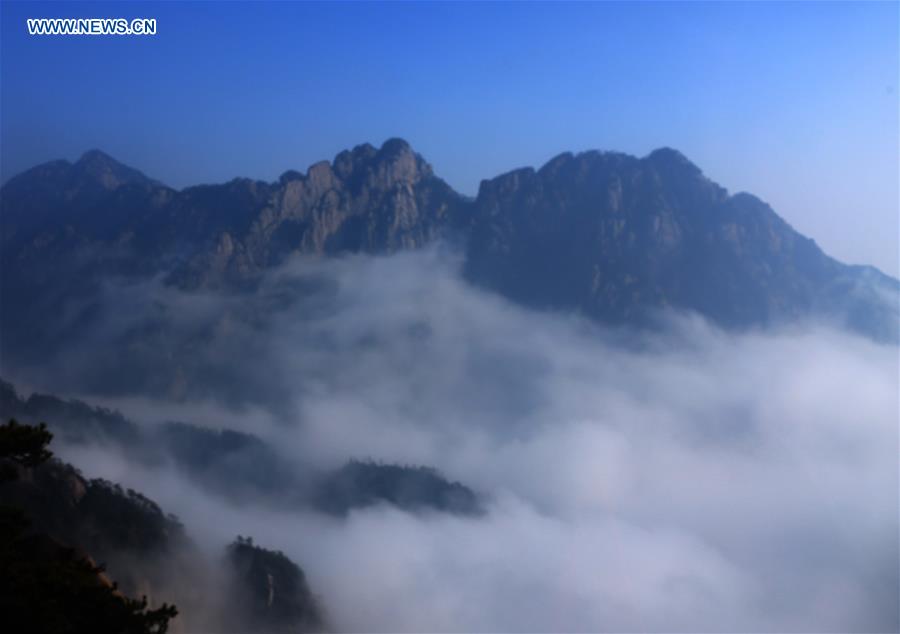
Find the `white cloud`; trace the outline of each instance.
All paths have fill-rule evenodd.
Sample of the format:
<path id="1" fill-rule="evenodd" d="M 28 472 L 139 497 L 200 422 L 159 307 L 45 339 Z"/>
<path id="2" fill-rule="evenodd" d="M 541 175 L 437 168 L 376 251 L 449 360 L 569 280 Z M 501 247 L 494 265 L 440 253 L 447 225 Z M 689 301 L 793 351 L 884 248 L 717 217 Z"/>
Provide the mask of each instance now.
<path id="1" fill-rule="evenodd" d="M 352 456 L 431 465 L 491 496 L 490 513 L 481 519 L 410 515 L 382 507 L 354 513 L 344 522 L 310 514 L 230 507 L 166 472 L 147 473 L 113 459 L 67 448 L 67 455 L 88 472 L 111 477 L 145 492 L 179 515 L 195 533 L 219 545 L 240 532 L 289 554 L 304 567 L 338 630 L 447 631 L 853 631 L 898 629 L 898 349 L 815 326 L 776 332 L 724 333 L 691 316 L 674 317 L 666 334 L 612 332 L 570 316 L 529 312 L 460 282 L 452 256 L 432 251 L 379 258 L 295 262 L 273 277 L 270 284 L 327 280 L 305 301 L 264 313 L 262 326 L 239 319 L 195 354 L 237 365 L 256 382 L 269 379 L 288 400 L 272 407 L 262 398 L 245 417 L 210 389 L 201 399 L 181 401 L 178 410 L 208 423 L 213 410 L 231 426 L 243 418 L 290 457 L 314 465 L 335 465 Z M 207 296 L 201 310 L 191 310 L 191 299 L 166 289 L 154 298 L 205 324 L 223 314 Z M 147 400 L 138 408 L 146 419 L 149 406 L 172 407 L 170 402 Z"/>

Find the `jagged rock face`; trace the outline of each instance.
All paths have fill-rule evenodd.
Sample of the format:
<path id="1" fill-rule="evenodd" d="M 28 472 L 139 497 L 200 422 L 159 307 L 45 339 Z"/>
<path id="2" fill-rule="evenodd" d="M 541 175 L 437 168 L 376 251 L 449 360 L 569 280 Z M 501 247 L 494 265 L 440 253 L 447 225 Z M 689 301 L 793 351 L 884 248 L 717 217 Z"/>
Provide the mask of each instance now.
<path id="1" fill-rule="evenodd" d="M 167 270 L 173 283 L 190 288 L 245 285 L 292 253 L 333 254 L 344 252 L 385 253 L 422 246 L 455 220 L 464 200 L 432 173 L 431 167 L 404 142 L 396 139 L 386 142 L 380 150 L 366 144 L 338 155 L 333 163 L 321 162 L 312 166 L 305 175 L 289 171 L 275 185 L 241 178 L 225 184 L 193 187 L 177 192 L 159 184 L 97 152 L 89 152 L 74 164 L 61 161 L 37 167 L 15 178 L 3 188 L 0 207 L 5 288 L 25 291 L 20 279 L 46 284 L 61 274 L 77 270 L 81 283 L 93 273 L 138 274 Z M 69 266 L 59 266 L 62 257 Z"/>
<path id="2" fill-rule="evenodd" d="M 122 203 L 131 202 L 127 197 L 116 200 L 113 193 L 144 192 L 157 189 L 166 190 L 162 185 L 148 178 L 138 171 L 123 165 L 95 149 L 84 154 L 78 162 L 56 161 L 38 166 L 10 180 L 2 189 L 2 208 L 3 220 L 0 224 L 0 243 L 4 250 L 14 249 L 30 242 L 37 247 L 50 244 L 52 240 L 64 238 L 66 233 L 86 234 L 101 238 L 109 238 L 134 211 Z"/>
<path id="3" fill-rule="evenodd" d="M 305 175 L 289 171 L 276 184 L 240 179 L 223 184 L 192 187 L 179 192 L 157 183 L 97 152 L 90 152 L 73 164 L 61 161 L 39 166 L 13 179 L 0 190 L 0 295 L 5 300 L 0 308 L 1 346 L 15 354 L 17 341 L 31 341 L 29 354 L 45 354 L 74 334 L 46 317 L 74 311 L 89 320 L 93 299 L 103 281 L 113 278 L 139 279 L 163 273 L 168 283 L 187 289 L 252 288 L 263 272 L 295 253 L 330 255 L 346 252 L 384 253 L 419 247 L 435 239 L 442 232 L 460 225 L 465 200 L 432 173 L 430 166 L 402 140 L 390 140 L 379 149 L 366 144 L 338 155 L 333 162 L 313 165 Z"/>
<path id="4" fill-rule="evenodd" d="M 228 185 L 232 188 L 218 204 L 210 204 L 194 189 L 184 192 L 191 202 L 172 214 L 171 224 L 178 225 L 188 216 L 196 218 L 187 232 L 208 245 L 172 274 L 172 281 L 187 287 L 215 287 L 246 283 L 294 253 L 330 255 L 346 252 L 386 253 L 420 247 L 436 238 L 441 231 L 451 225 L 462 207 L 462 199 L 432 173 L 431 167 L 402 140 L 390 140 L 379 150 L 368 144 L 338 154 L 333 163 L 321 162 L 311 166 L 305 176 L 296 172 L 286 173 L 275 186 L 241 180 Z M 227 201 L 242 201 L 231 206 L 234 211 L 223 224 L 220 212 Z"/>
<path id="5" fill-rule="evenodd" d="M 767 205 L 749 195 L 730 196 L 675 150 L 663 149 L 641 159 L 618 154 L 591 152 L 557 157 L 539 170 L 521 170 L 481 183 L 466 268 L 470 278 L 528 304 L 554 308 L 575 308 L 606 321 L 625 322 L 644 317 L 653 309 L 670 306 L 695 310 L 725 325 L 765 324 L 777 316 L 795 316 L 809 309 L 818 290 L 840 266 L 780 219 Z"/>
<path id="6" fill-rule="evenodd" d="M 9 181 L 0 193 L 0 342 L 8 355 L 18 353 L 14 340 L 30 342 L 29 353 L 38 354 L 73 336 L 72 330 L 61 330 L 46 316 L 74 313 L 81 319 L 91 319 L 92 300 L 103 281 L 114 277 L 140 279 L 161 273 L 169 284 L 186 289 L 253 289 L 265 272 L 296 253 L 326 256 L 349 252 L 386 253 L 421 247 L 443 235 L 457 234 L 466 245 L 465 271 L 470 280 L 530 306 L 578 311 L 608 323 L 642 323 L 666 307 L 695 311 L 726 327 L 746 327 L 820 314 L 840 320 L 875 338 L 897 341 L 898 282 L 869 268 L 846 266 L 826 256 L 813 242 L 796 232 L 763 202 L 748 194 L 729 195 L 678 152 L 663 148 L 642 159 L 615 153 L 562 154 L 538 170 L 522 169 L 483 182 L 475 201 L 456 194 L 405 141 L 393 139 L 377 149 L 367 143 L 311 167 L 305 174 L 289 170 L 274 184 L 238 178 L 228 183 L 172 190 L 94 150 L 74 164 L 61 161 L 41 165 Z"/>

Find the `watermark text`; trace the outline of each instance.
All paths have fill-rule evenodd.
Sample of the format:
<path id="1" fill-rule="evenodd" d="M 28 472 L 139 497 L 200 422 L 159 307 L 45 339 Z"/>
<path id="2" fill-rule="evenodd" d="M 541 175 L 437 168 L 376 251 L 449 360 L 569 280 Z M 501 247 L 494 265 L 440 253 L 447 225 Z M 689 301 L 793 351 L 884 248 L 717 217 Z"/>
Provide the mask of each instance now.
<path id="1" fill-rule="evenodd" d="M 153 18 L 136 18 L 132 19 L 120 18 L 27 18 L 27 27 L 30 35 L 156 35 L 157 29 L 157 21 Z"/>

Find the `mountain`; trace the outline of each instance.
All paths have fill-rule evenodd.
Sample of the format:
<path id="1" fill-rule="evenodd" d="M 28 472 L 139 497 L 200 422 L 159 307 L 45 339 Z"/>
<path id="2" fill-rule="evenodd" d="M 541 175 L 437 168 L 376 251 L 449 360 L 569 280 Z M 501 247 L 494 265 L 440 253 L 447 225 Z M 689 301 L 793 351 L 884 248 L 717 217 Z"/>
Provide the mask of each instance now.
<path id="1" fill-rule="evenodd" d="M 429 468 L 390 465 L 352 460 L 341 468 L 322 477 L 314 493 L 313 503 L 319 510 L 340 516 L 355 508 L 362 508 L 382 503 L 388 503 L 405 510 L 434 510 L 463 515 L 478 516 L 484 513 L 480 500 L 469 488 L 457 482 L 448 482 L 435 470 Z"/>
<path id="2" fill-rule="evenodd" d="M 231 605 L 234 616 L 222 630 L 229 632 L 301 632 L 326 630 L 321 608 L 309 588 L 303 570 L 281 552 L 269 550 L 253 544 L 253 539 L 239 536 L 227 549 L 227 558 L 233 569 L 235 580 L 231 594 Z"/>
<path id="3" fill-rule="evenodd" d="M 642 159 L 614 153 L 561 154 L 539 169 L 521 169 L 482 183 L 475 203 L 466 270 L 470 279 L 525 304 L 544 308 L 575 309 L 607 323 L 626 323 L 652 318 L 656 310 L 670 308 L 695 311 L 728 328 L 766 325 L 816 315 L 843 318 L 851 315 L 850 325 L 878 338 L 897 340 L 897 281 L 866 267 L 849 267 L 825 255 L 815 242 L 797 233 L 763 201 L 747 193 L 731 195 L 703 175 L 702 171 L 676 150 L 663 148 Z M 881 288 L 892 297 L 887 303 L 858 294 L 866 287 Z M 884 319 L 867 319 L 874 312 Z"/>
<path id="4" fill-rule="evenodd" d="M 293 252 L 328 254 L 357 251 L 380 253 L 418 247 L 434 239 L 465 200 L 432 173 L 431 167 L 403 141 L 393 138 L 378 149 L 366 144 L 339 154 L 332 163 L 322 161 L 310 167 L 306 174 L 288 170 L 275 184 L 238 178 L 221 185 L 203 185 L 174 191 L 94 150 L 72 165 L 62 160 L 37 167 L 10 180 L 0 191 L 0 243 L 6 263 L 36 264 L 40 256 L 51 254 L 74 258 L 77 251 L 105 264 L 108 273 L 166 269 L 174 283 L 190 288 L 245 284 L 264 269 L 279 264 Z M 146 267 L 129 268 L 135 258 L 144 258 Z"/>
<path id="5" fill-rule="evenodd" d="M 102 481 L 87 481 L 72 467 L 53 459 L 47 445 L 53 437 L 43 425 L 34 427 L 12 421 L 0 427 L 0 557 L 4 572 L 0 588 L 0 599 L 7 625 L 16 631 L 75 632 L 90 630 L 162 634 L 178 610 L 166 603 L 151 609 L 147 595 L 155 590 L 171 597 L 171 581 L 186 571 L 174 562 L 180 558 L 174 553 L 184 543 L 180 523 L 164 515 L 154 503 L 131 490 L 127 493 Z M 139 591 L 144 592 L 141 600 L 127 598 Z M 99 567 L 93 557 L 103 558 Z M 106 572 L 116 575 L 113 582 Z"/>
<path id="6" fill-rule="evenodd" d="M 143 426 L 112 410 L 92 406 L 82 401 L 35 393 L 26 398 L 21 397 L 13 385 L 0 379 L 0 420 L 46 421 L 58 440 L 71 446 L 99 446 L 117 450 L 130 460 L 149 469 L 170 464 L 203 490 L 238 504 L 275 508 L 312 508 L 323 513 L 342 517 L 352 510 L 385 503 L 407 512 L 430 511 L 472 516 L 483 515 L 484 507 L 482 498 L 463 483 L 449 481 L 434 468 L 365 462 L 350 458 L 346 464 L 331 470 L 312 469 L 287 459 L 271 445 L 257 436 L 228 429 L 212 429 L 182 422 L 167 421 Z"/>
<path id="7" fill-rule="evenodd" d="M 419 247 L 442 238 L 457 241 L 464 249 L 467 279 L 529 306 L 555 310 L 574 310 L 609 324 L 648 324 L 664 309 L 694 311 L 727 328 L 765 326 L 810 317 L 838 322 L 879 340 L 898 341 L 899 282 L 871 268 L 845 265 L 828 256 L 811 240 L 796 232 L 765 203 L 746 192 L 732 195 L 705 177 L 700 169 L 674 149 L 660 149 L 643 158 L 597 151 L 557 156 L 539 169 L 523 168 L 482 182 L 475 200 L 456 194 L 405 141 L 393 138 L 378 148 L 365 144 L 310 167 L 305 174 L 290 170 L 274 183 L 237 179 L 223 184 L 171 189 L 97 151 L 89 152 L 74 164 L 58 161 L 39 166 L 10 180 L 0 191 L 0 348 L 11 358 L 52 353 L 56 345 L 77 336 L 81 322 L 92 319 L 98 289 L 109 279 L 137 280 L 161 275 L 168 285 L 187 290 L 252 291 L 267 272 L 294 254 L 390 253 Z"/>
<path id="8" fill-rule="evenodd" d="M 105 408 L 93 407 L 81 401 L 75 400 L 66 400 L 46 394 L 33 393 L 26 399 L 20 396 L 14 385 L 0 379 L 0 420 L 16 419 L 24 421 L 53 421 L 53 431 L 57 438 L 65 442 L 78 444 L 95 443 L 116 443 L 125 446 L 141 444 L 141 431 L 136 424 L 125 418 L 122 414 Z"/>
<path id="9" fill-rule="evenodd" d="M 225 549 L 225 557 L 209 559 L 191 539 L 175 517 L 164 513 L 156 503 L 137 492 L 103 480 L 86 480 L 77 469 L 52 457 L 46 446 L 53 437 L 43 428 L 9 422 L 0 426 L 0 558 L 5 567 L 0 587 L 0 602 L 12 623 L 24 631 L 75 632 L 90 630 L 162 634 L 177 614 L 176 631 L 263 632 L 292 632 L 321 631 L 327 628 L 320 606 L 310 590 L 303 570 L 281 552 L 266 550 L 241 537 Z M 140 602 L 127 596 L 142 596 Z"/>

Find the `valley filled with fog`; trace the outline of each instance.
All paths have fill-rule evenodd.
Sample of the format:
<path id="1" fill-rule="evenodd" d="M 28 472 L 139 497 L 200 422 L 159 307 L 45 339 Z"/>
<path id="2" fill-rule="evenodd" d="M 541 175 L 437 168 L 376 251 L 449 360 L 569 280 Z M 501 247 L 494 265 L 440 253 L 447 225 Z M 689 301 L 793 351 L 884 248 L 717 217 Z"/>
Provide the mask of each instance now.
<path id="1" fill-rule="evenodd" d="M 900 631 L 900 102 L 900 2 L 176 2 L 119 4 L 0 1 L 0 612 L 3 631 L 32 634 L 580 633 L 865 634 Z"/>
<path id="2" fill-rule="evenodd" d="M 484 513 L 466 514 L 374 504 L 336 516 L 283 502 L 283 490 L 235 496 L 164 459 L 137 463 L 115 444 L 60 436 L 54 451 L 89 477 L 103 477 L 142 492 L 179 518 L 201 548 L 212 554 L 240 534 L 282 551 L 301 566 L 334 631 L 886 631 L 898 625 L 898 349 L 818 322 L 725 331 L 689 312 L 661 311 L 650 329 L 604 326 L 570 313 L 526 309 L 463 281 L 460 255 L 440 246 L 389 256 L 297 257 L 270 271 L 254 292 L 182 291 L 157 279 L 126 283 L 106 282 L 96 306 L 49 363 L 2 368 L 21 393 L 47 392 L 115 409 L 148 430 L 169 420 L 253 434 L 297 474 L 337 468 L 351 459 L 430 467 L 477 493 Z"/>

